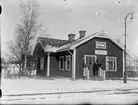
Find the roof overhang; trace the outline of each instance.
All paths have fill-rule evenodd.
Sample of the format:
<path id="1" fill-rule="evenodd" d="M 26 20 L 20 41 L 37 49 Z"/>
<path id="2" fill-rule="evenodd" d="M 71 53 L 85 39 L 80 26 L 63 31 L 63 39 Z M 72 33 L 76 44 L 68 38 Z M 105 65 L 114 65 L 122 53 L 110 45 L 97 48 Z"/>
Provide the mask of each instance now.
<path id="1" fill-rule="evenodd" d="M 33 55 L 37 45 L 40 44 L 44 52 L 57 52 L 55 51 L 59 48 L 51 45 L 46 45 L 45 48 L 40 40 L 38 40 L 38 41 L 35 45 L 33 52 Z"/>
<path id="2" fill-rule="evenodd" d="M 44 51 L 44 48 L 41 41 L 39 40 L 38 40 L 35 45 L 33 51 L 33 56 L 37 45 L 38 45 L 39 43 Z"/>
<path id="3" fill-rule="evenodd" d="M 34 49 L 36 49 L 36 46 L 39 42 L 42 47 L 45 53 L 46 52 L 61 52 L 71 50 L 73 50 L 77 47 L 90 40 L 97 37 L 99 38 L 103 38 L 108 39 L 110 40 L 120 48 L 123 50 L 124 50 L 124 47 L 115 40 L 111 38 L 111 37 L 107 35 L 102 31 L 98 32 L 92 34 L 88 36 L 83 38 L 84 39 L 78 39 L 78 43 L 73 43 L 75 42 L 69 43 L 60 47 L 56 47 L 51 45 L 46 45 L 45 48 L 40 40 L 38 40 L 38 42 L 36 44 Z"/>
<path id="4" fill-rule="evenodd" d="M 54 52 L 61 52 L 71 50 L 75 50 L 73 49 L 70 48 L 66 49 L 57 50 Z"/>
<path id="5" fill-rule="evenodd" d="M 76 44 L 70 47 L 70 49 L 74 49 L 84 43 L 92 39 L 97 37 L 98 38 L 102 38 L 109 39 L 110 40 L 120 48 L 123 50 L 124 50 L 124 47 L 115 40 L 108 36 L 104 36 L 99 34 L 105 34 L 103 32 L 101 33 L 97 32 L 99 33 L 94 34 L 96 35 L 91 35 L 91 36 Z"/>
<path id="6" fill-rule="evenodd" d="M 55 51 L 59 48 L 51 45 L 46 45 L 44 49 L 44 52 L 57 52 Z"/>

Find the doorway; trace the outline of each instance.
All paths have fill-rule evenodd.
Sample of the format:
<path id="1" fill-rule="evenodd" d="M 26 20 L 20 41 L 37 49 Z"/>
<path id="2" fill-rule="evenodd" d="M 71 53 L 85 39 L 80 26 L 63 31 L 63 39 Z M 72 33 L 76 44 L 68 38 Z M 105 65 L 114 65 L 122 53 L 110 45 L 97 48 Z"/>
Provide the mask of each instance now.
<path id="1" fill-rule="evenodd" d="M 95 55 L 85 55 L 85 64 L 89 66 L 88 68 L 89 70 L 89 77 L 92 77 L 93 75 L 93 65 L 97 59 L 97 56 Z"/>

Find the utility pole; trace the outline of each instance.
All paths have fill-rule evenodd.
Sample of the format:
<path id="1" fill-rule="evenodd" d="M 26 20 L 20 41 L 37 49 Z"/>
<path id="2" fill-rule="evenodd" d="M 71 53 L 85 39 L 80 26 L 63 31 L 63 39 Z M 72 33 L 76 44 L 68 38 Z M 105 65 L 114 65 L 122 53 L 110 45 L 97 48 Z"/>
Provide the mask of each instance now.
<path id="1" fill-rule="evenodd" d="M 124 61 L 125 65 L 124 78 L 124 83 L 127 83 L 127 73 L 126 60 L 127 53 L 126 50 L 126 32 L 127 22 L 126 24 L 128 16 L 131 15 L 132 17 L 130 19 L 132 20 L 133 19 L 133 13 L 128 13 L 130 14 L 126 15 L 125 20 L 125 40 L 124 51 L 125 49 L 124 54 L 124 59 L 125 63 Z"/>

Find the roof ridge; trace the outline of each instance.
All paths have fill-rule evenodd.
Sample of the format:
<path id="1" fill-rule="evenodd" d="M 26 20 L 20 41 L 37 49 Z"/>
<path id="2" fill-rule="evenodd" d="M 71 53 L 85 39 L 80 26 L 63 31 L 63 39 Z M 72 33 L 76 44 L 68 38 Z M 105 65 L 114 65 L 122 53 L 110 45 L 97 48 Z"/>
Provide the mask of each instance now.
<path id="1" fill-rule="evenodd" d="M 39 40 L 39 38 L 42 39 L 49 39 L 58 40 L 65 41 L 69 41 L 67 40 L 61 39 L 49 37 L 38 37 Z"/>
<path id="2" fill-rule="evenodd" d="M 102 32 L 103 31 L 98 31 L 94 33 L 89 35 L 90 36 L 97 34 Z"/>
<path id="3" fill-rule="evenodd" d="M 60 47 L 56 50 L 57 52 L 62 51 L 69 49 L 73 49 L 80 45 L 81 44 L 82 44 L 91 39 L 97 37 L 101 38 L 105 38 L 109 39 L 117 45 L 122 49 L 123 49 L 123 46 L 118 43 L 110 36 L 102 30 L 103 31 L 98 31 L 94 33 L 80 39 L 78 39 L 75 41 L 71 43 L 66 44 Z"/>
<path id="4" fill-rule="evenodd" d="M 74 45 L 74 44 L 84 40 L 90 37 L 91 37 L 96 34 L 100 32 L 99 31 L 97 32 L 96 32 L 92 34 L 88 35 L 85 37 L 76 39 L 76 40 L 70 43 L 68 43 L 58 48 L 57 51 L 60 49 L 62 49 L 66 47 L 66 46 L 70 46 Z"/>
<path id="5" fill-rule="evenodd" d="M 100 32 L 101 31 L 98 31 L 94 33 L 86 36 L 86 37 L 76 39 L 75 41 L 83 40 L 84 39 L 96 34 Z"/>

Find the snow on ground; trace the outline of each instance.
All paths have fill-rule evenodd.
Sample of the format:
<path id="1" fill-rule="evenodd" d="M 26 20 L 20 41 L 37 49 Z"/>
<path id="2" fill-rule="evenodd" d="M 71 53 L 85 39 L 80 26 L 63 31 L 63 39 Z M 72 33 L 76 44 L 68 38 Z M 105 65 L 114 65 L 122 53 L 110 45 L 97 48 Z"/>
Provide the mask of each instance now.
<path id="1" fill-rule="evenodd" d="M 92 93 L 82 93 L 66 94 L 51 95 L 41 96 L 36 96 L 27 98 L 23 100 L 22 99 L 20 100 L 21 99 L 10 101 L 3 101 L 0 103 L 7 104 L 31 104 L 29 103 L 34 104 L 80 104 L 84 103 L 101 104 L 131 104 L 138 103 L 137 96 L 138 98 L 138 95 L 134 96 L 135 95 L 125 95 L 121 94 L 123 95 L 108 94 L 108 92 L 107 92 L 104 94 L 98 93 L 100 94 Z"/>
<path id="2" fill-rule="evenodd" d="M 2 96 L 3 102 L 7 104 L 12 102 L 12 104 L 20 103 L 24 104 L 25 103 L 33 103 L 37 104 L 46 103 L 70 103 L 68 104 L 77 103 L 83 103 L 87 102 L 92 103 L 106 103 L 106 104 L 110 103 L 114 104 L 119 103 L 126 104 L 138 101 L 138 79 L 130 79 L 126 82 L 128 83 L 123 83 L 123 80 L 109 80 L 101 81 L 85 80 L 81 80 L 81 79 L 73 81 L 69 79 L 65 78 L 61 79 L 56 78 L 56 79 L 17 79 L 10 80 L 4 79 L 3 78 L 1 86 L 2 84 L 3 98 Z M 7 96 L 9 95 L 19 95 L 19 96 Z M 62 94 L 54 94 L 56 93 L 64 93 Z M 23 96 L 19 94 L 21 94 L 27 94 Z M 16 98 L 16 101 L 12 101 L 12 100 Z M 48 93 L 53 93 L 51 94 L 46 94 Z M 7 100 L 8 101 L 3 101 L 5 100 Z M 70 93 L 73 92 L 75 93 Z"/>
<path id="3" fill-rule="evenodd" d="M 74 81 L 64 78 L 66 79 L 56 79 L 52 80 L 48 79 L 28 79 L 6 80 L 7 79 L 2 80 L 1 89 L 2 87 L 3 95 L 18 94 L 26 94 L 43 93 L 60 92 L 80 91 L 87 90 L 107 90 L 124 89 L 131 89 L 138 88 L 138 81 L 129 81 L 125 84 L 124 85 L 123 80 L 109 80 L 101 81 L 83 80 L 78 80 Z"/>

